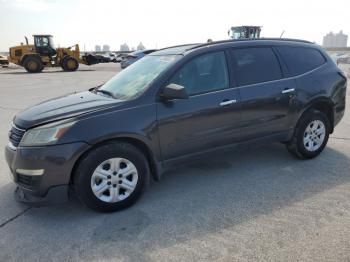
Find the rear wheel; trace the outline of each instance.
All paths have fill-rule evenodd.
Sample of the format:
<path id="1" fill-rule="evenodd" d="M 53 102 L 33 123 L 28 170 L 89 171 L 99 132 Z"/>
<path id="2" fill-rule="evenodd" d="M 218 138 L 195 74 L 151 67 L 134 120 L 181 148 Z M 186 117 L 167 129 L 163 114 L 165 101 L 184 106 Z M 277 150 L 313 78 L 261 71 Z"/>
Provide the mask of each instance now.
<path id="1" fill-rule="evenodd" d="M 311 110 L 303 114 L 296 127 L 294 135 L 292 139 L 287 145 L 288 151 L 296 156 L 301 159 L 311 159 L 317 156 L 322 152 L 328 141 L 330 129 L 330 122 L 326 115 L 319 111 L 315 110 Z"/>
<path id="2" fill-rule="evenodd" d="M 62 67 L 64 71 L 76 71 L 79 67 L 79 63 L 77 59 L 73 57 L 67 56 L 69 57 L 65 57 L 62 62 L 61 67 Z"/>
<path id="3" fill-rule="evenodd" d="M 44 67 L 40 58 L 33 56 L 31 56 L 24 59 L 23 65 L 27 72 L 32 73 L 38 73 L 42 71 Z"/>
<path id="4" fill-rule="evenodd" d="M 149 182 L 149 172 L 148 163 L 144 155 L 136 148 L 130 144 L 124 143 L 113 142 L 101 146 L 92 151 L 81 160 L 76 170 L 73 183 L 75 191 L 79 199 L 87 206 L 97 211 L 104 212 L 112 212 L 126 208 L 134 204 L 141 195 Z"/>
<path id="5" fill-rule="evenodd" d="M 63 65 L 64 63 L 64 61 L 66 57 L 64 57 L 61 61 L 60 65 L 63 71 L 64 70 L 65 70 Z"/>

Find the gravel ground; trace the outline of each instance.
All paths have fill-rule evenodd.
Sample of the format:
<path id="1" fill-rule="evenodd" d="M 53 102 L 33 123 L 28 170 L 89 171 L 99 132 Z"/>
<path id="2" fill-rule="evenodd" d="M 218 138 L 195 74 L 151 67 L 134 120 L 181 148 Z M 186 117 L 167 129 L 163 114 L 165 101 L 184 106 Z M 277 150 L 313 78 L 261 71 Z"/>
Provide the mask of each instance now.
<path id="1" fill-rule="evenodd" d="M 348 105 L 345 117 L 332 136 L 326 149 L 317 159 L 306 161 L 296 160 L 279 144 L 243 148 L 184 166 L 168 172 L 160 182 L 153 182 L 148 191 L 136 205 L 124 211 L 112 214 L 99 214 L 85 208 L 75 199 L 61 205 L 37 208 L 30 208 L 15 201 L 13 197 L 14 186 L 10 179 L 2 150 L 0 156 L 0 261 L 231 261 L 350 261 L 350 118 Z M 120 71 L 117 64 L 100 64 L 92 67 L 82 66 L 78 72 L 66 73 L 56 69 L 46 70 L 40 74 L 28 74 L 17 68 L 0 69 L 0 144 L 2 148 L 6 145 L 8 128 L 12 118 L 17 112 L 40 101 L 71 92 L 84 90 L 102 83 Z"/>

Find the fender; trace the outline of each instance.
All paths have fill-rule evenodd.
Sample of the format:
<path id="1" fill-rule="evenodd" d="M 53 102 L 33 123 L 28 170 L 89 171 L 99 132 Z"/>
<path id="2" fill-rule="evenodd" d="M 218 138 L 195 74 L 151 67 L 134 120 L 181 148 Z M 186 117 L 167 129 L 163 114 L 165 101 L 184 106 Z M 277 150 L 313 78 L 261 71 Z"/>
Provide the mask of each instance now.
<path id="1" fill-rule="evenodd" d="M 330 133 L 332 133 L 334 128 L 334 107 L 335 105 L 331 98 L 323 96 L 318 96 L 309 101 L 298 113 L 298 121 L 302 115 L 308 110 L 311 108 L 317 109 L 323 111 L 327 110 L 325 112 L 329 118 L 331 124 L 331 128 Z"/>
<path id="2" fill-rule="evenodd" d="M 24 54 L 21 59 L 20 62 L 21 65 L 24 66 L 24 62 L 27 57 L 36 57 L 42 62 L 43 62 L 41 57 L 39 57 L 41 56 L 35 53 L 26 53 L 28 54 Z"/>
<path id="3" fill-rule="evenodd" d="M 98 140 L 94 140 L 93 143 L 88 143 L 91 147 L 81 154 L 79 158 L 86 153 L 92 149 L 102 144 L 107 143 L 110 141 L 116 141 L 127 142 L 133 145 L 141 150 L 145 155 L 149 163 L 152 177 L 155 181 L 159 181 L 161 177 L 163 170 L 162 165 L 160 159 L 159 150 L 157 141 L 154 142 L 141 135 L 134 133 L 119 133 L 114 136 L 110 137 L 100 137 Z"/>

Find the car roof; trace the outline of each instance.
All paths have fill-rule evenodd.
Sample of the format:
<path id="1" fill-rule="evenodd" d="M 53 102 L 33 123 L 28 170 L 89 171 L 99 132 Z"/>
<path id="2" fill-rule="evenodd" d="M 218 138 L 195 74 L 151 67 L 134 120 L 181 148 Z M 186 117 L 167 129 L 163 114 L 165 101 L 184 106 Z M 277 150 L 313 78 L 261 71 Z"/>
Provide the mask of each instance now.
<path id="1" fill-rule="evenodd" d="M 192 51 L 197 50 L 204 48 L 211 47 L 215 48 L 216 47 L 244 46 L 255 45 L 304 45 L 311 46 L 309 45 L 317 46 L 313 43 L 305 40 L 298 39 L 282 38 L 257 38 L 255 39 L 247 39 L 231 40 L 233 39 L 228 40 L 216 41 L 205 43 L 190 44 L 175 46 L 164 48 L 152 53 L 152 55 L 184 55 Z"/>
<path id="2" fill-rule="evenodd" d="M 151 54 L 152 55 L 179 55 L 184 53 L 192 48 L 197 46 L 201 44 L 196 43 L 198 44 L 189 44 L 174 46 L 161 49 Z"/>
<path id="3" fill-rule="evenodd" d="M 144 49 L 142 50 L 137 50 L 130 53 L 131 54 L 137 54 L 144 53 L 144 52 L 156 50 L 157 49 Z"/>

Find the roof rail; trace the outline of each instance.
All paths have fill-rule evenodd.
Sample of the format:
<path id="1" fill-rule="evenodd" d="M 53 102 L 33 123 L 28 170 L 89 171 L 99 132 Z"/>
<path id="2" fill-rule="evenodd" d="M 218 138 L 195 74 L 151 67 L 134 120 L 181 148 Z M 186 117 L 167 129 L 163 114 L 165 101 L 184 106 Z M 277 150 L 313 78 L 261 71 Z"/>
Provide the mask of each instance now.
<path id="1" fill-rule="evenodd" d="M 260 41 L 267 40 L 284 41 L 288 41 L 305 43 L 314 44 L 311 42 L 306 40 L 287 38 L 250 38 L 246 39 L 232 39 L 215 41 L 201 44 L 199 44 L 189 49 L 195 49 L 201 47 L 207 46 L 224 43 L 242 42 L 249 41 Z"/>
<path id="2" fill-rule="evenodd" d="M 166 47 L 159 49 L 156 50 L 159 51 L 167 49 L 181 47 L 195 45 L 202 45 L 202 43 L 193 43 L 191 44 L 185 44 L 172 46 Z"/>

